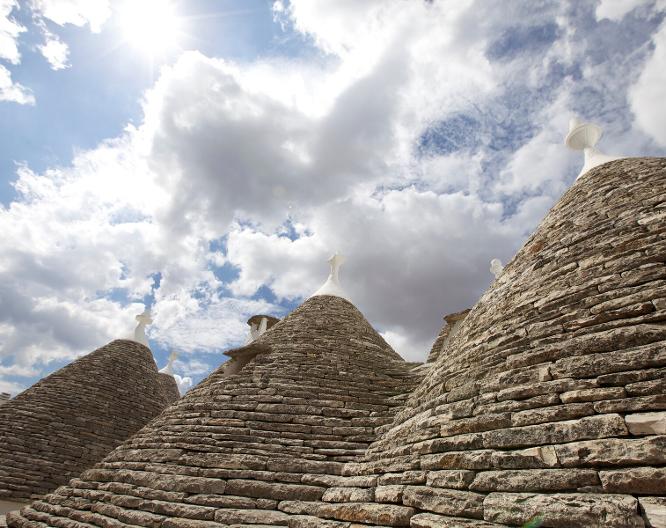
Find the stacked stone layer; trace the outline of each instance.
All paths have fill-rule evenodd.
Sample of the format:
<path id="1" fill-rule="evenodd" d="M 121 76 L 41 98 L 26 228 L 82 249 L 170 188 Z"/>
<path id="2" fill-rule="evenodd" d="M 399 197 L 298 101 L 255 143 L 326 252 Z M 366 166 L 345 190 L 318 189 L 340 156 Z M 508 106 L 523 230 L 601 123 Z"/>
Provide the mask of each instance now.
<path id="1" fill-rule="evenodd" d="M 34 503 L 19 515 L 9 515 L 10 526 L 165 526 L 285 525 L 289 515 L 278 508 L 279 502 L 293 500 L 319 501 L 339 482 L 350 482 L 341 476 L 345 463 L 359 458 L 375 438 L 375 427 L 388 424 L 421 378 L 413 373 L 410 366 L 380 337 L 351 303 L 338 297 L 316 295 L 242 351 L 257 354 L 239 373 L 230 375 L 222 367 L 109 456 L 104 461 L 43 500 Z"/>
<path id="2" fill-rule="evenodd" d="M 544 528 L 665 526 L 666 468 L 666 159 L 629 159 L 605 164 L 587 173 L 570 189 L 474 308 L 397 414 L 394 406 L 415 381 L 368 326 L 365 338 L 358 338 L 358 328 L 345 301 L 328 297 L 312 299 L 258 340 L 272 349 L 261 353 L 237 375 L 224 378 L 217 373 L 91 471 L 8 519 L 11 527 L 56 526 L 70 528 L 137 526 L 198 528 L 268 526 L 351 528 L 355 526 L 486 527 L 520 526 L 540 513 Z"/>
<path id="3" fill-rule="evenodd" d="M 179 395 L 175 381 L 170 375 L 167 380 L 158 372 L 151 351 L 143 345 L 127 340 L 116 340 L 83 357 L 43 379 L 0 407 L 0 500 L 22 501 L 42 495 L 53 490 L 92 466 L 157 415 Z"/>
<path id="4" fill-rule="evenodd" d="M 430 350 L 427 360 L 427 364 L 434 363 L 445 350 L 449 342 L 455 335 L 459 327 L 462 323 L 470 310 L 468 309 L 462 311 L 450 314 L 444 317 L 444 324 Z"/>

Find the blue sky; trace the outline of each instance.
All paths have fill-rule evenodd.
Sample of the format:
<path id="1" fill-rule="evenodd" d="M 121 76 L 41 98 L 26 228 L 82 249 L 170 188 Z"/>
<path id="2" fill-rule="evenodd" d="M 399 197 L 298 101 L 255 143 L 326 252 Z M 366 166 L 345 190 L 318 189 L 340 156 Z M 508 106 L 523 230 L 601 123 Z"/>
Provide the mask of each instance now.
<path id="1" fill-rule="evenodd" d="M 170 349 L 181 353 L 175 372 L 196 383 L 224 360 L 223 351 L 244 342 L 247 317 L 262 312 L 283 316 L 319 287 L 327 275 L 326 257 L 338 250 L 349 256 L 341 278 L 356 305 L 405 358 L 423 360 L 445 314 L 471 306 L 491 283 L 490 259 L 509 261 L 549 208 L 573 182 L 583 159 L 562 145 L 570 117 L 576 114 L 605 128 L 600 149 L 617 156 L 665 155 L 666 149 L 666 68 L 666 6 L 662 0 L 515 1 L 498 7 L 487 1 L 213 0 L 125 2 L 121 0 L 0 0 L 0 263 L 0 390 L 16 393 L 80 355 L 133 331 L 134 316 L 151 304 L 156 318 L 148 333 L 158 364 L 163 367 Z"/>

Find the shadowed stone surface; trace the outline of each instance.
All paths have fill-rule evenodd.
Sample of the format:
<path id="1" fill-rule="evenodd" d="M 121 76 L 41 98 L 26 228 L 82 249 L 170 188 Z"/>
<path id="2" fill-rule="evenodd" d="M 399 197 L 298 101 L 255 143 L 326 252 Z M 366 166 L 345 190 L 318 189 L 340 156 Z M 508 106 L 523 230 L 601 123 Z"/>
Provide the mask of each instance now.
<path id="1" fill-rule="evenodd" d="M 413 371 L 395 355 L 349 302 L 333 297 L 314 297 L 258 339 L 257 349 L 242 352 L 252 360 L 236 375 L 214 374 L 92 470 L 7 520 L 12 528 L 54 526 L 73 528 L 134 526 L 212 528 L 214 520 L 225 526 L 351 527 L 355 526 L 480 527 L 520 526 L 539 513 L 546 528 L 663 526 L 666 435 L 662 432 L 666 398 L 666 159 L 625 159 L 594 168 L 576 182 L 461 323 L 454 338 L 435 347 L 438 353 L 417 387 Z"/>
<path id="2" fill-rule="evenodd" d="M 136 432 L 178 397 L 178 390 L 174 378 L 158 373 L 151 351 L 141 344 L 127 340 L 116 340 L 77 360 L 45 378 L 0 407 L 0 499 L 13 500 L 24 500 L 47 493 L 98 462 L 113 449 Z"/>

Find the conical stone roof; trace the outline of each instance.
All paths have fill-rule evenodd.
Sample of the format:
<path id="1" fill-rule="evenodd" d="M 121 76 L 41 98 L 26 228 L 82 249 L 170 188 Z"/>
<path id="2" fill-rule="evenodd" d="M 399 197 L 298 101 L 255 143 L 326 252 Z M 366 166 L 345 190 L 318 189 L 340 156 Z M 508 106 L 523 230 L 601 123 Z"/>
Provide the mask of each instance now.
<path id="1" fill-rule="evenodd" d="M 247 360 L 239 372 L 230 375 L 223 366 L 96 466 L 46 498 L 7 518 L 10 526 L 116 526 L 169 526 L 286 525 L 289 515 L 278 510 L 280 500 L 320 500 L 330 486 L 349 484 L 341 475 L 346 462 L 356 460 L 375 438 L 375 427 L 391 423 L 395 411 L 420 380 L 351 303 L 337 296 L 321 295 L 313 297 L 250 344 L 229 354 Z"/>
<path id="2" fill-rule="evenodd" d="M 79 359 L 48 376 L 0 407 L 0 500 L 23 501 L 49 492 L 98 462 L 118 445 L 136 432 L 178 397 L 178 389 L 172 377 L 168 380 L 158 373 L 151 351 L 141 344 L 127 340 L 116 340 Z"/>
<path id="3" fill-rule="evenodd" d="M 666 510 L 666 221 L 666 158 L 616 160 L 593 169 L 581 177 L 555 207 L 466 318 L 394 422 L 368 450 L 362 463 L 347 465 L 346 474 L 376 476 L 378 485 L 373 492 L 388 502 L 421 510 L 409 521 L 416 527 L 521 526 L 536 515 L 543 515 L 543 527 L 624 527 L 663 526 Z M 388 486 L 399 486 L 390 498 L 385 491 Z"/>

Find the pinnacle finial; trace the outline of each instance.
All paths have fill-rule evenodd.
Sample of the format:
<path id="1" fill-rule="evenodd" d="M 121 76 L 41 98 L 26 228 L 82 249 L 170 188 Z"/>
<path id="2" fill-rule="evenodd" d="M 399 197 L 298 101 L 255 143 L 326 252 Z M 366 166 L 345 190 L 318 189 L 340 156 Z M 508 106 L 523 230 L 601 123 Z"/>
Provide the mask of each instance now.
<path id="1" fill-rule="evenodd" d="M 502 273 L 504 268 L 502 264 L 501 260 L 500 260 L 496 258 L 491 260 L 490 265 L 490 271 L 495 277 L 495 279 L 498 279 Z"/>
<path id="2" fill-rule="evenodd" d="M 135 318 L 138 323 L 135 329 L 134 334 L 134 340 L 146 346 L 149 346 L 145 331 L 146 326 L 152 323 L 153 321 L 150 308 L 146 308 L 143 313 L 136 316 Z"/>
<path id="3" fill-rule="evenodd" d="M 178 357 L 178 353 L 176 351 L 172 351 L 169 356 L 167 365 L 163 368 L 158 371 L 161 373 L 172 375 L 174 374 L 173 369 L 173 364 Z"/>
<path id="4" fill-rule="evenodd" d="M 619 158 L 608 156 L 598 151 L 595 147 L 602 135 L 602 129 L 598 125 L 591 123 L 585 123 L 575 116 L 570 119 L 569 127 L 569 131 L 565 139 L 565 145 L 573 150 L 582 150 L 584 153 L 584 165 L 577 177 L 578 178 L 594 167 Z"/>
<path id="5" fill-rule="evenodd" d="M 247 322 L 250 327 L 250 331 L 246 341 L 246 345 L 251 343 L 278 322 L 280 321 L 275 316 L 258 314 L 251 317 Z"/>
<path id="6" fill-rule="evenodd" d="M 330 273 L 325 283 L 311 296 L 324 295 L 329 295 L 341 297 L 347 300 L 350 300 L 347 294 L 342 287 L 339 280 L 339 271 L 342 264 L 346 261 L 346 257 L 338 253 L 336 253 L 328 259 L 330 266 Z"/>

